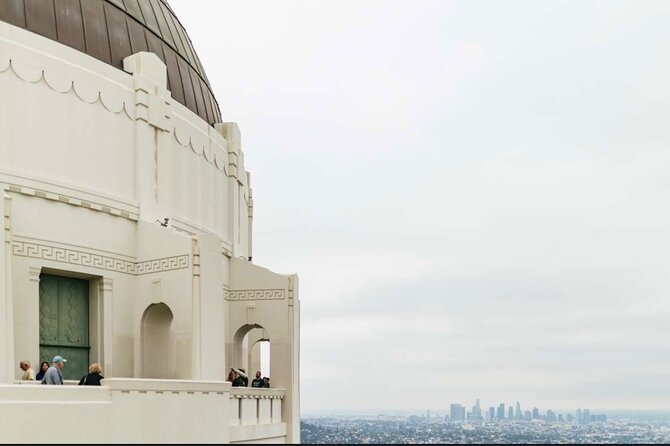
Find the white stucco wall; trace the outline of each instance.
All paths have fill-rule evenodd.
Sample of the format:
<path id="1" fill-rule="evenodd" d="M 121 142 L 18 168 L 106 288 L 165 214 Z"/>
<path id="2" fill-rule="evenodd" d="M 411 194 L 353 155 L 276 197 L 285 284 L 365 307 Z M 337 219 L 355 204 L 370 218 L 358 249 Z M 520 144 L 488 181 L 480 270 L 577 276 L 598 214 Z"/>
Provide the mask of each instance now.
<path id="1" fill-rule="evenodd" d="M 61 44 L 0 21 L 0 214 L 4 217 L 4 236 L 0 249 L 0 355 L 5 365 L 0 369 L 0 382 L 10 383 L 19 376 L 18 359 L 36 360 L 39 354 L 39 280 L 41 272 L 88 279 L 90 287 L 91 362 L 101 362 L 107 378 L 140 378 L 143 374 L 142 316 L 150 305 L 164 303 L 173 315 L 170 339 L 174 339 L 174 369 L 172 379 L 217 381 L 225 378 L 227 367 L 236 366 L 234 334 L 244 326 L 261 325 L 269 331 L 272 344 L 273 385 L 286 388 L 286 396 L 272 404 L 281 404 L 283 427 L 246 428 L 243 424 L 232 430 L 209 415 L 197 423 L 211 423 L 205 429 L 208 441 L 256 441 L 283 438 L 299 442 L 299 305 L 296 278 L 280 276 L 247 261 L 251 255 L 251 222 L 254 213 L 249 173 L 245 170 L 240 131 L 236 123 L 207 124 L 180 103 L 172 100 L 165 86 L 165 66 L 152 53 L 139 53 L 125 60 L 126 73 Z M 198 441 L 199 437 L 180 437 L 144 432 L 153 419 L 123 418 L 139 409 L 164 413 L 164 420 L 172 420 L 176 429 L 200 415 L 200 408 L 190 412 L 174 407 L 184 402 L 164 395 L 148 397 L 138 388 L 133 390 L 142 400 L 129 396 L 123 390 L 84 391 L 77 393 L 72 408 L 74 421 L 101 416 L 112 440 L 118 422 L 136 430 L 138 441 Z M 12 424 L 11 419 L 26 415 L 30 406 L 24 401 L 40 399 L 39 389 L 0 389 L 0 410 L 10 418 L 2 417 L 8 440 L 30 424 Z M 218 411 L 220 401 L 212 402 L 205 392 L 201 398 L 207 408 Z M 45 402 L 49 407 L 62 407 L 63 400 Z M 169 219 L 168 227 L 162 227 L 156 220 Z M 224 433 L 212 434 L 207 429 L 222 429 Z M 59 441 L 61 437 L 35 441 Z M 97 439 L 93 433 L 81 438 Z"/>

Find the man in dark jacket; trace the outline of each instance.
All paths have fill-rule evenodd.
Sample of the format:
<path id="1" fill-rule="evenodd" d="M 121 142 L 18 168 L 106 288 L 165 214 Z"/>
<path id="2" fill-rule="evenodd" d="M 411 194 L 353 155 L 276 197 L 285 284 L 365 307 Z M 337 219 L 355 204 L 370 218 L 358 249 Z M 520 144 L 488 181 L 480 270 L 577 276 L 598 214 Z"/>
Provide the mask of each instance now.
<path id="1" fill-rule="evenodd" d="M 261 372 L 259 371 L 257 371 L 255 377 L 255 378 L 252 382 L 252 387 L 255 388 L 262 388 L 263 386 L 263 380 L 261 377 Z"/>

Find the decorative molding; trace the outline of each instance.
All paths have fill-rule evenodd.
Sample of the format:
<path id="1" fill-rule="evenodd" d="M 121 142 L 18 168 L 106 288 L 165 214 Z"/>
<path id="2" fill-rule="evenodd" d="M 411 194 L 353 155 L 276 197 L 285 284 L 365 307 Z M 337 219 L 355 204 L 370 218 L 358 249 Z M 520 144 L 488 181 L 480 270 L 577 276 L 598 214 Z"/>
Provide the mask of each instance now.
<path id="1" fill-rule="evenodd" d="M 134 274 L 135 268 L 135 263 L 122 259 L 104 255 L 75 250 L 29 242 L 15 240 L 13 243 L 13 254 L 17 256 L 34 258 L 84 266 L 127 274 Z"/>
<path id="2" fill-rule="evenodd" d="M 200 277 L 200 251 L 198 246 L 197 245 L 193 247 L 193 276 L 196 277 Z"/>
<path id="3" fill-rule="evenodd" d="M 229 168 L 227 164 L 227 144 L 225 138 L 222 138 L 211 126 L 207 125 L 207 129 L 199 129 L 186 118 L 177 113 L 173 113 L 174 118 L 181 118 L 181 122 L 177 119 L 173 120 L 174 124 L 171 128 L 174 139 L 179 146 L 190 149 L 195 154 L 199 156 L 209 164 L 213 165 L 216 169 L 228 176 Z M 173 104 L 173 107 L 178 108 L 180 104 Z M 221 139 L 220 143 L 214 140 Z"/>
<path id="4" fill-rule="evenodd" d="M 257 301 L 280 300 L 284 300 L 286 296 L 286 289 L 266 289 L 244 290 L 227 290 L 224 285 L 224 299 L 230 301 Z"/>
<path id="5" fill-rule="evenodd" d="M 294 302 L 295 292 L 295 280 L 296 276 L 294 275 L 289 275 L 287 276 L 286 276 L 288 280 L 288 300 L 289 306 L 293 306 Z"/>
<path id="6" fill-rule="evenodd" d="M 59 58 L 50 56 L 41 48 L 33 48 L 32 41 L 22 38 L 22 33 L 13 34 L 10 41 L 0 32 L 0 74 L 11 73 L 17 78 L 29 84 L 43 84 L 53 91 L 60 94 L 70 94 L 88 104 L 99 104 L 106 110 L 117 115 L 124 114 L 130 121 L 140 121 L 155 128 L 172 133 L 176 141 L 180 146 L 189 148 L 197 155 L 221 172 L 227 175 L 227 144 L 226 138 L 199 116 L 187 107 L 172 99 L 170 90 L 164 89 L 159 94 L 152 84 L 122 71 L 109 77 L 98 72 L 105 73 L 113 68 L 106 65 L 100 69 L 97 65 L 103 63 L 95 60 L 96 68 L 92 68 L 82 61 L 78 63 L 70 60 L 79 61 L 78 57 L 93 58 L 88 55 L 54 42 L 58 47 Z M 72 54 L 73 58 L 65 58 L 61 53 Z M 4 24 L 0 21 L 0 31 Z"/>
<path id="7" fill-rule="evenodd" d="M 107 91 L 94 84 L 103 80 L 111 84 L 118 85 L 110 79 L 101 78 L 96 75 L 97 79 L 76 79 L 75 76 L 64 77 L 64 73 L 55 74 L 50 70 L 29 65 L 15 59 L 9 58 L 0 61 L 0 73 L 10 71 L 19 79 L 25 82 L 34 84 L 41 83 L 53 91 L 62 94 L 73 92 L 75 97 L 88 104 L 100 103 L 105 110 L 118 115 L 122 114 L 131 120 L 136 120 L 134 102 L 131 95 L 127 94 L 125 100 L 117 87 L 114 91 Z M 82 73 L 86 72 L 82 69 Z"/>
<path id="8" fill-rule="evenodd" d="M 152 302 L 155 304 L 160 303 L 162 300 L 162 284 L 160 279 L 152 281 Z"/>
<path id="9" fill-rule="evenodd" d="M 222 255 L 229 257 L 227 258 L 231 258 L 233 254 L 233 249 L 231 245 L 226 242 L 222 241 L 221 244 Z"/>
<path id="10" fill-rule="evenodd" d="M 190 256 L 187 254 L 181 255 L 157 259 L 140 262 L 135 263 L 134 275 L 143 275 L 189 268 L 190 264 Z"/>
<path id="11" fill-rule="evenodd" d="M 100 279 L 100 292 L 104 294 L 106 292 L 112 292 L 113 290 L 113 280 L 108 277 L 104 277 Z"/>
<path id="12" fill-rule="evenodd" d="M 3 193 L 2 199 L 4 200 L 3 213 L 2 217 L 3 221 L 2 227 L 3 225 L 4 242 L 9 245 L 12 241 L 11 220 L 11 207 L 12 199 L 10 195 Z"/>
<path id="13" fill-rule="evenodd" d="M 285 390 L 277 388 L 263 389 L 247 388 L 239 387 L 235 387 L 231 389 L 229 396 L 230 399 L 283 399 L 285 395 Z"/>
<path id="14" fill-rule="evenodd" d="M 14 240 L 12 244 L 12 251 L 13 255 L 71 264 L 132 275 L 143 275 L 185 269 L 190 266 L 190 258 L 188 254 L 139 262 L 134 262 L 108 255 L 93 253 L 56 246 L 24 241 Z"/>
<path id="15" fill-rule="evenodd" d="M 28 270 L 29 276 L 29 280 L 33 282 L 39 282 L 40 280 L 41 268 L 35 267 L 29 267 L 29 272 Z"/>
<path id="16" fill-rule="evenodd" d="M 255 305 L 247 305 L 246 309 L 247 317 L 247 324 L 250 325 L 255 325 L 256 321 L 255 320 Z"/>
<path id="17" fill-rule="evenodd" d="M 52 191 L 42 190 L 38 188 L 28 187 L 9 183 L 8 191 L 25 195 L 58 202 L 75 206 L 83 207 L 91 210 L 101 212 L 135 221 L 139 221 L 139 215 L 134 212 L 130 212 L 126 209 L 114 207 L 99 202 L 95 202 L 72 195 L 68 195 Z"/>
<path id="18" fill-rule="evenodd" d="M 105 110 L 118 115 L 122 114 L 133 121 L 142 121 L 152 126 L 172 133 L 176 142 L 182 147 L 189 148 L 196 154 L 220 171 L 227 174 L 228 167 L 225 161 L 227 157 L 225 138 L 220 138 L 222 142 L 215 142 L 213 138 L 214 128 L 208 133 L 196 128 L 185 119 L 183 123 L 171 123 L 172 118 L 178 116 L 172 109 L 176 106 L 168 90 L 160 95 L 139 89 L 130 93 L 124 87 L 123 94 L 119 91 L 109 92 L 98 86 L 92 86 L 90 80 L 66 79 L 60 74 L 54 74 L 49 70 L 29 66 L 12 59 L 0 60 L 0 74 L 8 71 L 24 82 L 33 84 L 42 83 L 55 92 L 62 94 L 73 92 L 75 97 L 88 104 L 100 103 Z M 186 107 L 181 107 L 209 128 L 208 124 Z M 114 81 L 102 78 L 111 84 L 118 85 Z M 124 100 L 119 98 L 125 96 Z"/>

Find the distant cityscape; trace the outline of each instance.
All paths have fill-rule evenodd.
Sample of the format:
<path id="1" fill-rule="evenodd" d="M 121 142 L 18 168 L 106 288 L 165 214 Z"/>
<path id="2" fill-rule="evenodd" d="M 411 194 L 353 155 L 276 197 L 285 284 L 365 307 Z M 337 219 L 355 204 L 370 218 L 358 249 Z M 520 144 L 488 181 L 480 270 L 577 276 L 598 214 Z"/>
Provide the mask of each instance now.
<path id="1" fill-rule="evenodd" d="M 578 408 L 574 413 L 558 413 L 552 410 L 548 410 L 543 413 L 537 407 L 533 407 L 532 410 L 523 410 L 519 401 L 517 401 L 515 406 L 511 406 L 506 407 L 505 403 L 499 403 L 498 406 L 491 406 L 485 411 L 482 410 L 479 399 L 477 399 L 475 404 L 470 411 L 466 411 L 466 407 L 460 404 L 451 404 L 449 415 L 445 415 L 445 421 L 457 422 L 508 421 L 524 421 L 531 422 L 535 420 L 551 423 L 558 422 L 585 424 L 596 422 L 607 422 L 607 414 L 591 413 L 591 409 L 584 409 Z M 426 416 L 427 420 L 431 418 L 430 411 L 427 411 Z"/>
<path id="2" fill-rule="evenodd" d="M 483 409 L 478 399 L 469 411 L 463 404 L 451 404 L 448 412 L 441 411 L 434 413 L 428 410 L 420 414 L 339 415 L 303 416 L 301 424 L 301 440 L 306 443 L 329 444 L 400 444 L 404 443 L 423 444 L 447 443 L 494 444 L 580 443 L 601 444 L 670 444 L 670 412 L 614 412 L 609 416 L 605 413 L 594 413 L 590 408 L 580 408 L 570 412 L 554 410 L 524 409 L 519 401 L 508 407 L 504 402 Z"/>

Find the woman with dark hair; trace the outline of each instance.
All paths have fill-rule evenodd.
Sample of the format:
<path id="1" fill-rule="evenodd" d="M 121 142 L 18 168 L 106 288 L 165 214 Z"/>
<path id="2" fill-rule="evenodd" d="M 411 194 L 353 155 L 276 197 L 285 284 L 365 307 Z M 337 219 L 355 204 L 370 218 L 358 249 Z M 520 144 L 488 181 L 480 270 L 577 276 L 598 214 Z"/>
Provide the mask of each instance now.
<path id="1" fill-rule="evenodd" d="M 232 383 L 232 387 L 244 387 L 244 381 L 243 376 L 247 376 L 246 375 L 242 375 L 239 369 L 231 368 L 228 377 L 227 381 L 229 381 Z"/>
<path id="2" fill-rule="evenodd" d="M 45 361 L 41 363 L 40 368 L 40 369 L 35 377 L 36 381 L 41 381 L 43 378 L 50 365 L 48 362 Z"/>

